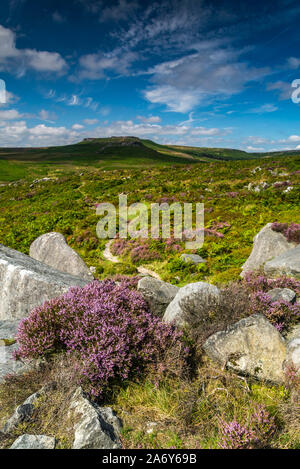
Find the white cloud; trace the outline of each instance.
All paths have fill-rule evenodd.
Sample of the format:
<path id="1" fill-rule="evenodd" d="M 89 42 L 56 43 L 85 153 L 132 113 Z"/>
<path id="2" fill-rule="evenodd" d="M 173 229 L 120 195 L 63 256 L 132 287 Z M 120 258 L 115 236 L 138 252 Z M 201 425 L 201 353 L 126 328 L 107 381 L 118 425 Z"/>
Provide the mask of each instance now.
<path id="1" fill-rule="evenodd" d="M 57 115 L 53 112 L 48 111 L 43 109 L 43 110 L 40 111 L 38 115 L 38 118 L 43 121 L 53 122 L 54 121 L 57 119 Z"/>
<path id="2" fill-rule="evenodd" d="M 131 66 L 138 58 L 138 53 L 129 51 L 127 52 L 120 48 L 117 48 L 108 53 L 101 52 L 93 54 L 89 54 L 82 56 L 79 60 L 79 64 L 81 68 L 77 76 L 73 77 L 73 81 L 85 79 L 96 80 L 106 78 L 109 73 L 125 76 L 129 75 Z"/>
<path id="3" fill-rule="evenodd" d="M 137 116 L 137 118 L 143 122 L 148 123 L 159 123 L 161 122 L 161 118 L 158 116 L 153 116 L 147 117 L 141 116 Z"/>
<path id="4" fill-rule="evenodd" d="M 247 150 L 251 152 L 261 152 L 265 151 L 265 148 L 261 147 L 259 147 L 247 146 Z"/>
<path id="5" fill-rule="evenodd" d="M 16 110 L 12 109 L 10 110 L 0 110 L 0 120 L 13 120 L 21 118 L 23 116 Z"/>
<path id="6" fill-rule="evenodd" d="M 120 0 L 114 5 L 111 5 L 103 8 L 101 11 L 100 22 L 110 21 L 119 22 L 119 21 L 128 20 L 128 17 L 131 16 L 134 11 L 140 8 L 140 6 L 137 1 L 133 0 L 134 1 Z"/>
<path id="7" fill-rule="evenodd" d="M 100 121 L 97 119 L 85 119 L 83 120 L 84 124 L 89 125 L 95 125 Z"/>
<path id="8" fill-rule="evenodd" d="M 270 143 L 268 139 L 263 137 L 253 136 L 248 136 L 243 143 L 250 143 L 254 145 L 259 145 L 266 144 Z"/>
<path id="9" fill-rule="evenodd" d="M 146 99 L 152 103 L 157 104 L 162 104 L 167 106 L 169 110 L 176 112 L 185 113 L 189 111 L 201 102 L 201 96 L 199 92 L 195 90 L 178 92 L 180 91 L 176 87 L 168 85 L 162 86 L 158 86 L 152 89 L 146 90 L 144 93 Z"/>
<path id="10" fill-rule="evenodd" d="M 72 129 L 75 130 L 81 130 L 85 127 L 83 125 L 79 124 L 74 124 L 73 126 L 72 124 Z"/>
<path id="11" fill-rule="evenodd" d="M 47 94 L 44 95 L 46 99 L 50 99 L 56 102 L 57 103 L 63 103 L 67 105 L 68 106 L 81 106 L 86 108 L 90 108 L 91 110 L 95 111 L 98 109 L 99 103 L 95 101 L 92 97 L 82 97 L 76 94 L 71 95 L 61 94 L 57 94 L 56 90 L 52 89 L 50 89 Z"/>
<path id="12" fill-rule="evenodd" d="M 37 71 L 44 72 L 48 72 L 50 71 L 56 73 L 64 72 L 67 66 L 65 60 L 57 53 L 53 52 L 41 51 L 26 49 L 24 52 L 26 59 L 27 66 Z"/>
<path id="13" fill-rule="evenodd" d="M 279 99 L 282 100 L 286 100 L 291 99 L 292 92 L 291 83 L 286 82 L 282 81 L 276 81 L 278 82 L 268 83 L 267 86 L 267 90 L 270 91 L 277 91 L 279 95 Z"/>
<path id="14" fill-rule="evenodd" d="M 4 121 L 1 123 L 0 142 L 0 146 L 39 146 L 62 145 L 76 142 L 86 137 L 109 137 L 113 135 L 135 135 L 141 138 L 150 138 L 157 141 L 164 141 L 176 143 L 179 138 L 187 144 L 191 143 L 207 146 L 208 142 L 215 144 L 221 137 L 230 133 L 230 129 L 223 129 L 199 127 L 191 127 L 187 125 L 164 125 L 156 123 L 142 122 L 137 122 L 129 121 L 115 121 L 109 124 L 107 123 L 90 130 L 85 129 L 81 124 L 74 124 L 71 129 L 62 126 L 58 127 L 41 124 L 31 127 L 29 127 L 25 121 L 17 121 L 12 123 L 8 123 Z"/>
<path id="15" fill-rule="evenodd" d="M 270 113 L 274 112 L 278 110 L 278 107 L 273 104 L 265 104 L 256 108 L 250 109 L 248 111 L 249 113 L 260 114 L 266 113 Z"/>
<path id="16" fill-rule="evenodd" d="M 39 72 L 48 72 L 61 74 L 65 72 L 68 68 L 67 64 L 60 54 L 55 52 L 39 51 L 32 49 L 18 49 L 16 45 L 16 34 L 11 30 L 0 25 L 0 69 L 21 75 L 25 73 L 27 69 L 32 69 Z"/>
<path id="17" fill-rule="evenodd" d="M 294 70 L 298 69 L 300 65 L 300 58 L 293 57 L 289 57 L 291 58 L 288 58 L 287 63 L 288 63 L 288 67 Z"/>
<path id="18" fill-rule="evenodd" d="M 192 46 L 198 52 L 186 55 L 178 59 L 161 63 L 146 72 L 152 76 L 153 87 L 144 92 L 146 99 L 153 103 L 166 105 L 169 110 L 179 112 L 187 112 L 200 104 L 208 104 L 216 98 L 222 98 L 229 97 L 242 91 L 246 84 L 259 80 L 271 72 L 268 68 L 258 68 L 250 66 L 247 62 L 241 62 L 240 55 L 244 52 L 229 48 L 227 44 L 222 45 L 217 40 L 203 41 Z"/>
<path id="19" fill-rule="evenodd" d="M 57 23 L 61 24 L 65 22 L 67 20 L 57 11 L 55 11 L 52 15 L 52 20 L 56 23 Z"/>
<path id="20" fill-rule="evenodd" d="M 287 141 L 292 142 L 300 142 L 300 136 L 296 135 L 291 135 L 287 140 Z"/>

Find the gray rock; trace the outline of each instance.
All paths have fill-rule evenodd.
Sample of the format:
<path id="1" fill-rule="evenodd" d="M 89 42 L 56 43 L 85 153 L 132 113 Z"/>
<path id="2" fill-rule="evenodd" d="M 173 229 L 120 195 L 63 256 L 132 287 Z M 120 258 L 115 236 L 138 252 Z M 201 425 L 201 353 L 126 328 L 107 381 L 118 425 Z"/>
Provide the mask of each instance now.
<path id="1" fill-rule="evenodd" d="M 286 288 L 275 288 L 267 292 L 268 296 L 270 296 L 273 302 L 282 300 L 290 303 L 294 303 L 296 299 L 296 294 L 293 290 Z"/>
<path id="2" fill-rule="evenodd" d="M 32 395 L 25 400 L 21 405 L 17 407 L 14 413 L 5 424 L 1 431 L 2 433 L 7 434 L 13 431 L 19 425 L 24 422 L 28 422 L 31 418 L 33 414 L 35 406 L 38 400 L 42 394 L 41 392 L 37 392 Z"/>
<path id="3" fill-rule="evenodd" d="M 296 338 L 300 337 L 300 324 L 295 324 L 297 325 L 294 325 L 290 328 L 289 329 L 285 337 L 287 342 L 291 341 Z"/>
<path id="4" fill-rule="evenodd" d="M 225 330 L 212 335 L 208 338 L 203 347 L 208 356 L 219 364 L 240 374 L 254 377 L 261 380 L 265 380 L 277 383 L 284 383 L 284 372 L 283 367 L 286 357 L 286 350 L 285 341 L 279 333 L 263 315 L 259 314 L 255 314 L 251 316 L 241 320 Z"/>
<path id="5" fill-rule="evenodd" d="M 17 350 L 18 346 L 15 342 L 10 345 L 0 346 L 0 384 L 6 375 L 11 374 L 19 373 L 24 371 L 28 368 L 29 364 L 25 364 L 19 361 L 15 361 L 13 357 L 14 351 Z M 13 321 L 0 321 L 0 343 L 3 339 L 6 340 L 11 341 L 15 338 L 17 334 L 17 330 L 19 322 L 17 319 Z"/>
<path id="6" fill-rule="evenodd" d="M 202 263 L 206 263 L 206 260 L 201 257 L 201 256 L 194 254 L 182 254 L 181 257 L 181 259 L 185 261 L 187 263 L 198 264 Z"/>
<path id="7" fill-rule="evenodd" d="M 120 419 L 116 416 L 110 407 L 101 407 L 89 401 L 89 400 L 83 392 L 81 388 L 78 388 L 74 394 L 71 401 L 69 415 L 75 417 L 74 436 L 75 436 L 72 449 L 119 449 L 122 447 L 120 439 L 120 434 L 122 426 Z"/>
<path id="8" fill-rule="evenodd" d="M 35 259 L 48 265 L 60 271 L 76 276 L 89 280 L 93 280 L 93 274 L 78 254 L 70 247 L 68 245 L 63 235 L 56 232 L 50 232 L 39 237 L 30 245 L 30 256 Z"/>
<path id="9" fill-rule="evenodd" d="M 268 189 L 269 185 L 269 184 L 265 182 L 262 182 L 256 185 L 254 183 L 250 183 L 245 187 L 250 191 L 252 191 L 258 193 L 264 190 Z"/>
<path id="10" fill-rule="evenodd" d="M 272 230 L 271 225 L 273 224 L 269 223 L 253 238 L 253 246 L 252 251 L 249 257 L 245 263 L 242 267 L 241 277 L 244 277 L 246 272 L 256 271 L 260 269 L 266 262 L 278 255 L 294 248 L 295 244 L 288 242 L 283 234 Z"/>
<path id="11" fill-rule="evenodd" d="M 294 338 L 287 343 L 287 355 L 286 359 L 285 366 L 289 365 L 293 365 L 294 368 L 298 371 L 300 368 L 300 334 L 299 336 Z"/>
<path id="12" fill-rule="evenodd" d="M 10 449 L 47 449 L 47 450 L 51 449 L 55 449 L 55 438 L 46 436 L 44 435 L 33 435 L 25 434 L 21 436 L 11 445 Z"/>
<path id="13" fill-rule="evenodd" d="M 147 276 L 140 279 L 137 288 L 148 303 L 152 312 L 157 315 L 163 315 L 167 307 L 174 298 L 178 292 L 179 288 L 170 284 L 154 278 Z"/>
<path id="14" fill-rule="evenodd" d="M 14 339 L 17 335 L 19 320 L 11 320 L 1 321 L 0 319 L 0 339 Z"/>
<path id="15" fill-rule="evenodd" d="M 6 247 L 0 244 L 0 320 L 10 320 L 19 319 L 27 316 L 32 309 L 46 301 L 59 296 L 68 291 L 71 286 L 84 286 L 89 282 L 81 278 L 60 272 L 24 254 Z"/>
<path id="16" fill-rule="evenodd" d="M 300 278 L 300 244 L 298 246 L 288 250 L 287 252 L 284 252 L 273 259 L 269 261 L 265 265 L 264 270 L 266 274 L 272 276 L 285 275 Z"/>
<path id="17" fill-rule="evenodd" d="M 296 370 L 300 370 L 300 324 L 297 324 L 292 326 L 286 335 L 287 353 L 286 361 L 285 363 L 285 367 L 292 365 Z"/>
<path id="18" fill-rule="evenodd" d="M 197 314 L 197 310 L 199 306 L 208 305 L 212 299 L 219 301 L 220 297 L 220 292 L 218 288 L 210 284 L 203 282 L 195 282 L 197 283 L 192 283 L 180 288 L 177 294 L 166 310 L 163 319 L 166 323 L 174 322 L 178 325 L 182 326 L 185 322 L 184 316 L 187 309 L 192 310 Z"/>

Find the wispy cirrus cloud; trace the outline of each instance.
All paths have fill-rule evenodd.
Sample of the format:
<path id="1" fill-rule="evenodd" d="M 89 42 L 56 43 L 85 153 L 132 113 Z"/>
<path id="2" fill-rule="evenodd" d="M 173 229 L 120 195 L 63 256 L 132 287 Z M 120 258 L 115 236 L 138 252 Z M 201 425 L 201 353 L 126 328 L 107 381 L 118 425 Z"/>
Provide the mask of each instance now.
<path id="1" fill-rule="evenodd" d="M 99 103 L 95 101 L 92 97 L 85 97 L 81 95 L 77 94 L 68 95 L 59 93 L 54 89 L 51 89 L 44 95 L 46 99 L 52 100 L 57 103 L 62 103 L 68 106 L 79 106 L 90 109 L 96 112 L 99 106 Z"/>

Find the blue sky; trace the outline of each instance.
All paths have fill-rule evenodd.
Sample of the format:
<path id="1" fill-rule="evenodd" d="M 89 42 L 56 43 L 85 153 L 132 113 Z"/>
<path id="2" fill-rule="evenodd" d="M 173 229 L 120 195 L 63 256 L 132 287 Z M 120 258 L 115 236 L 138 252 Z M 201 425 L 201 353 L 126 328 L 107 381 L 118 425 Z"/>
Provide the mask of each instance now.
<path id="1" fill-rule="evenodd" d="M 104 137 L 114 135 L 133 135 L 163 143 L 202 146 L 240 148 L 249 151 L 263 151 L 300 148 L 300 107 L 291 100 L 292 82 L 300 77 L 300 2 L 292 0 L 255 1 L 227 0 L 170 0 L 166 1 L 118 0 L 69 0 L 64 2 L 55 0 L 0 0 L 0 79 L 5 81 L 7 89 L 7 104 L 0 104 L 0 146 L 50 146 L 76 142 L 86 137 Z"/>

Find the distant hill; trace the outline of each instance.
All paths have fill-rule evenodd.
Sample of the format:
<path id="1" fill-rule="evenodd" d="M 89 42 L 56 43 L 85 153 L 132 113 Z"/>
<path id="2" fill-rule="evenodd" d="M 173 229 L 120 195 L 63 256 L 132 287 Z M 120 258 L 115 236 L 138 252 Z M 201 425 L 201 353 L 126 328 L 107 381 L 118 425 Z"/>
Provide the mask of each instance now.
<path id="1" fill-rule="evenodd" d="M 0 182 L 25 178 L 28 174 L 37 176 L 44 174 L 45 166 L 48 172 L 52 167 L 54 171 L 65 170 L 74 167 L 90 166 L 109 170 L 116 169 L 153 167 L 164 167 L 172 165 L 181 165 L 232 160 L 248 160 L 262 158 L 299 155 L 300 151 L 257 153 L 248 153 L 244 151 L 233 149 L 196 147 L 172 145 L 162 145 L 146 139 L 140 139 L 134 136 L 117 136 L 108 138 L 86 138 L 81 142 L 71 145 L 35 148 L 0 148 Z"/>

